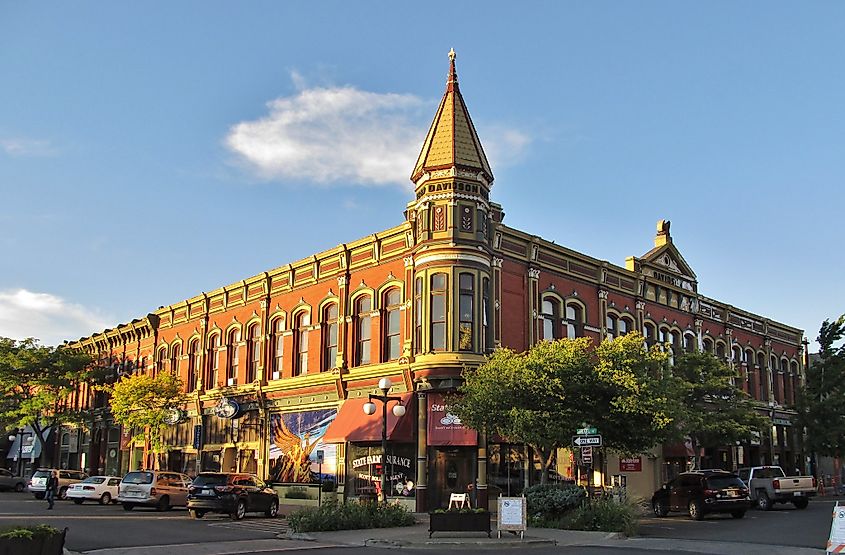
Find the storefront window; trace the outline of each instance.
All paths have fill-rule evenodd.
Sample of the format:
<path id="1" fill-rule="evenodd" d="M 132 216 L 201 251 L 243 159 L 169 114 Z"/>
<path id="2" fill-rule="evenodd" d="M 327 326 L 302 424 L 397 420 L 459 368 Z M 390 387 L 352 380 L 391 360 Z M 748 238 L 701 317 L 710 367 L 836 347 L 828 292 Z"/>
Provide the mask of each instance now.
<path id="1" fill-rule="evenodd" d="M 382 464 L 381 446 L 369 446 L 357 444 L 350 444 L 347 451 L 347 469 L 346 492 L 349 497 L 364 497 L 373 498 L 377 497 L 381 486 Z M 413 444 L 394 444 L 389 446 L 386 459 L 387 495 L 395 497 L 414 497 L 416 488 L 415 461 L 415 450 Z"/>

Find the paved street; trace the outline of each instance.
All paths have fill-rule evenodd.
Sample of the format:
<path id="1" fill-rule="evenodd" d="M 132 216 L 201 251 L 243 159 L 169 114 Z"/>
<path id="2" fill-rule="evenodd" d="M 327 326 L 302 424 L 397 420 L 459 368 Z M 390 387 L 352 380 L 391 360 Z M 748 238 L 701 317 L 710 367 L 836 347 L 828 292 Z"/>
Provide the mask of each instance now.
<path id="1" fill-rule="evenodd" d="M 236 522 L 221 516 L 209 516 L 201 520 L 190 520 L 184 508 L 162 513 L 153 510 L 137 509 L 127 513 L 119 505 L 103 506 L 88 503 L 78 506 L 70 502 L 57 502 L 55 510 L 46 511 L 46 502 L 36 500 L 29 494 L 0 493 L 0 527 L 17 524 L 47 523 L 57 527 L 68 527 L 68 549 L 95 554 L 101 549 L 149 546 L 172 546 L 172 552 L 184 551 L 189 544 L 195 550 L 206 544 L 205 553 L 211 553 L 216 548 L 218 553 L 277 553 L 318 549 L 323 553 L 340 553 L 339 548 L 330 546 L 347 542 L 319 537 L 317 542 L 276 540 L 276 536 L 286 531 L 286 520 L 255 517 Z M 624 549 L 626 553 L 646 553 L 655 548 L 653 540 L 664 537 L 676 540 L 698 540 L 701 547 L 706 542 L 738 542 L 738 552 L 749 553 L 749 544 L 759 544 L 761 552 L 765 552 L 768 544 L 820 549 L 825 545 L 829 529 L 833 501 L 814 499 L 807 510 L 799 511 L 789 506 L 779 506 L 770 512 L 750 511 L 742 521 L 715 515 L 697 523 L 680 514 L 661 519 L 649 517 L 642 519 L 640 538 L 607 543 L 615 545 L 538 547 L 531 549 L 532 553 L 557 553 L 612 554 Z M 704 553 L 725 552 L 704 549 L 696 552 L 696 543 L 684 542 L 684 553 Z M 349 547 L 342 550 L 347 555 L 366 549 L 371 554 L 373 548 Z M 403 550 L 431 553 L 431 549 L 419 550 L 407 545 Z M 378 531 L 367 531 L 368 537 L 380 537 Z M 397 529 L 391 533 L 401 536 L 409 532 Z M 474 549 L 468 546 L 470 552 L 481 551 L 489 553 L 489 549 Z M 144 551 L 133 550 L 133 555 Z"/>

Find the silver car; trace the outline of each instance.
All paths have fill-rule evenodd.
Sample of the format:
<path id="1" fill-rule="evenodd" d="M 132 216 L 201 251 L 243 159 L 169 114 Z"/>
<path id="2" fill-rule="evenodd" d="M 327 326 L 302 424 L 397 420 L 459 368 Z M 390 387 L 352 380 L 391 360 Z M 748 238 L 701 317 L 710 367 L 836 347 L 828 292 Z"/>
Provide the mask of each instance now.
<path id="1" fill-rule="evenodd" d="M 137 506 L 145 506 L 154 507 L 160 511 L 168 510 L 175 506 L 186 506 L 188 488 L 191 482 L 191 478 L 184 474 L 167 471 L 148 470 L 129 472 L 122 479 L 119 486 L 118 500 L 126 511 L 132 510 Z"/>
<path id="2" fill-rule="evenodd" d="M 0 469 L 0 489 L 5 490 L 12 490 L 18 492 L 22 492 L 25 488 L 27 480 L 20 476 L 16 476 L 8 470 L 4 469 Z"/>

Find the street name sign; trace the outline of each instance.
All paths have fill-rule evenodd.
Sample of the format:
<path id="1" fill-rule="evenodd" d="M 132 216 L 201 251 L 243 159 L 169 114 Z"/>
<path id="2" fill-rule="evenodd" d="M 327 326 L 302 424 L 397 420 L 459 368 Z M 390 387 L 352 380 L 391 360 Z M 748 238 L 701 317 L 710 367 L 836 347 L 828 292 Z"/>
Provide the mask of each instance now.
<path id="1" fill-rule="evenodd" d="M 581 436 L 573 436 L 572 441 L 573 445 L 580 447 L 589 446 L 602 447 L 602 435 L 583 435 Z"/>
<path id="2" fill-rule="evenodd" d="M 592 435 L 597 434 L 598 430 L 594 427 L 583 427 L 585 428 L 581 428 L 577 429 L 576 433 L 579 435 Z"/>

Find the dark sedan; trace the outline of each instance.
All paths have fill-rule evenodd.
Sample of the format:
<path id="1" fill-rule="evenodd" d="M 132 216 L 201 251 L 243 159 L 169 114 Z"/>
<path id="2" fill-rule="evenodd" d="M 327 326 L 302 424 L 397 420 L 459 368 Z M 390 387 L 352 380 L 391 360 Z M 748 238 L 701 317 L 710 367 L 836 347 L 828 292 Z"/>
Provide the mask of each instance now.
<path id="1" fill-rule="evenodd" d="M 235 473 L 200 473 L 193 481 L 188 490 L 187 505 L 191 518 L 202 518 L 207 512 L 215 512 L 229 514 L 233 520 L 240 520 L 249 512 L 262 512 L 266 516 L 272 518 L 277 516 L 279 504 L 277 493 L 255 475 Z"/>
<path id="2" fill-rule="evenodd" d="M 708 513 L 729 513 L 734 518 L 742 518 L 751 505 L 748 489 L 738 476 L 727 471 L 708 471 L 684 472 L 655 492 L 652 498 L 652 506 L 654 514 L 659 517 L 665 516 L 671 511 L 686 512 L 693 520 L 700 520 Z"/>

